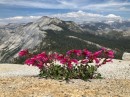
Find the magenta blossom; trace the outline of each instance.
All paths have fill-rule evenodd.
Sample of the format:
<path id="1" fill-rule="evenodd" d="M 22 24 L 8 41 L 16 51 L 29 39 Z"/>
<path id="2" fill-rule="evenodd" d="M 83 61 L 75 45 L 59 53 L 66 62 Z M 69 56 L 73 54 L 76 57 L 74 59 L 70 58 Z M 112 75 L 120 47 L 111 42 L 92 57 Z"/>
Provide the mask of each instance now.
<path id="1" fill-rule="evenodd" d="M 60 60 L 60 63 L 63 64 L 67 64 L 69 59 L 65 58 L 64 58 Z"/>
<path id="2" fill-rule="evenodd" d="M 67 65 L 68 69 L 72 69 L 73 67 L 72 63 L 71 62 L 70 60 Z"/>
<path id="3" fill-rule="evenodd" d="M 87 50 L 88 49 L 80 50 L 75 50 L 77 49 L 69 50 L 66 54 L 66 55 L 55 53 L 48 54 L 45 52 L 43 52 L 34 56 L 28 53 L 28 50 L 23 50 L 19 52 L 19 56 L 24 56 L 28 54 L 29 55 L 31 55 L 27 57 L 30 58 L 26 60 L 25 63 L 25 64 L 30 65 L 37 66 L 39 69 L 46 68 L 46 66 L 50 66 L 54 60 L 55 61 L 58 61 L 63 64 L 64 64 L 65 68 L 67 65 L 67 68 L 72 69 L 74 65 L 74 63 L 77 64 L 79 64 L 79 59 L 80 61 L 81 59 L 80 64 L 84 64 L 91 63 L 94 61 L 96 62 L 96 66 L 98 67 L 102 65 L 102 64 L 106 64 L 106 62 L 110 62 L 114 56 L 114 52 L 112 50 L 108 50 L 104 48 L 102 48 L 102 49 L 98 51 L 93 53 Z M 102 57 L 106 58 L 105 59 L 102 63 L 100 62 L 101 58 Z M 75 58 L 74 60 L 73 55 L 72 57 L 69 55 L 73 54 L 77 56 Z M 50 65 L 46 65 L 49 63 Z"/>
<path id="4" fill-rule="evenodd" d="M 34 58 L 29 58 L 31 59 L 27 59 L 25 62 L 25 64 L 30 65 L 35 65 L 36 61 L 36 59 Z"/>
<path id="5" fill-rule="evenodd" d="M 107 63 L 108 62 L 112 62 L 112 59 L 106 59 L 104 60 L 103 61 L 103 62 L 99 64 L 96 64 L 97 67 L 99 67 Z"/>
<path id="6" fill-rule="evenodd" d="M 108 50 L 107 55 L 109 56 L 107 57 L 114 58 L 114 52 L 112 50 Z"/>
<path id="7" fill-rule="evenodd" d="M 78 60 L 76 59 L 72 59 L 70 60 L 72 64 L 73 61 L 73 63 L 78 64 Z"/>
<path id="8" fill-rule="evenodd" d="M 69 50 L 69 52 L 68 50 L 66 54 L 69 55 L 73 52 L 73 50 Z"/>
<path id="9" fill-rule="evenodd" d="M 81 56 L 82 54 L 82 50 L 74 50 L 74 52 L 72 52 L 78 56 Z"/>
<path id="10" fill-rule="evenodd" d="M 92 55 L 95 57 L 98 57 L 102 54 L 103 50 L 100 50 L 96 52 Z"/>
<path id="11" fill-rule="evenodd" d="M 64 55 L 60 54 L 55 58 L 59 61 L 63 59 L 64 59 Z"/>
<path id="12" fill-rule="evenodd" d="M 22 50 L 17 54 L 21 57 L 26 56 L 28 53 L 29 55 L 28 49 L 24 49 L 26 50 Z"/>
<path id="13" fill-rule="evenodd" d="M 41 52 L 43 53 L 36 55 L 36 59 L 37 61 L 41 61 L 45 63 L 47 63 L 49 60 L 49 54 L 48 56 L 45 52 Z"/>
<path id="14" fill-rule="evenodd" d="M 67 57 L 63 58 L 61 61 L 60 59 L 60 63 L 67 65 L 68 68 L 71 69 L 73 68 L 73 63 L 78 64 L 78 60 L 76 59 L 71 59 Z"/>
<path id="15" fill-rule="evenodd" d="M 95 61 L 97 65 L 100 61 L 98 58 L 102 53 L 103 51 L 101 50 L 98 51 L 93 54 L 93 58 Z"/>
<path id="16" fill-rule="evenodd" d="M 40 60 L 46 58 L 47 56 L 48 55 L 44 52 L 43 52 L 40 54 L 36 55 L 36 58 Z"/>
<path id="17" fill-rule="evenodd" d="M 86 58 L 89 59 L 92 63 L 93 61 L 93 59 L 96 63 L 97 64 L 101 61 L 97 58 L 102 54 L 102 50 L 100 50 L 96 52 L 92 54 L 93 53 L 89 53 L 88 57 Z"/>
<path id="18" fill-rule="evenodd" d="M 80 63 L 85 64 L 89 62 L 89 60 L 88 59 L 84 59 L 80 61 L 82 62 Z"/>
<path id="19" fill-rule="evenodd" d="M 72 49 L 74 50 L 69 50 L 67 53 L 67 55 L 76 54 L 77 56 L 81 56 L 82 54 L 82 50 L 78 50 Z"/>
<path id="20" fill-rule="evenodd" d="M 83 50 L 83 55 L 88 57 L 89 56 L 93 53 L 91 52 L 86 49 Z"/>
<path id="21" fill-rule="evenodd" d="M 73 67 L 73 63 L 74 63 L 78 64 L 78 60 L 74 59 L 72 59 L 68 61 L 67 65 L 68 69 L 72 69 Z"/>
<path id="22" fill-rule="evenodd" d="M 106 64 L 108 62 L 112 62 L 112 59 L 105 59 L 102 63 L 102 64 Z"/>
<path id="23" fill-rule="evenodd" d="M 102 48 L 102 49 L 104 52 L 106 57 L 113 58 L 114 58 L 114 52 L 111 50 L 107 50 L 106 48 Z"/>
<path id="24" fill-rule="evenodd" d="M 44 63 L 41 61 L 39 61 L 38 64 L 35 65 L 40 69 L 42 69 L 44 67 Z"/>

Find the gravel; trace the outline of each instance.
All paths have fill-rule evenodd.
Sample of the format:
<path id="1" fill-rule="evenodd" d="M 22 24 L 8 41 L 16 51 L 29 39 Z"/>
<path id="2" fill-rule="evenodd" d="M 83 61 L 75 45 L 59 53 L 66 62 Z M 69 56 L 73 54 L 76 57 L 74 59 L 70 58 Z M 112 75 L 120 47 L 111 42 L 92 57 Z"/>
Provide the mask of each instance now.
<path id="1" fill-rule="evenodd" d="M 101 73 L 102 76 L 107 79 L 130 79 L 130 61 L 126 61 L 118 60 L 114 59 L 112 63 L 108 63 L 98 68 L 98 72 Z M 39 69 L 36 67 L 24 65 L 16 64 L 0 64 L 0 77 L 4 77 L 19 76 L 35 76 L 39 74 Z"/>
<path id="2" fill-rule="evenodd" d="M 11 77 L 9 78 L 1 78 L 0 81 L 0 97 L 130 97 L 130 80 L 126 79 L 125 80 L 119 79 L 95 79 L 88 81 L 84 81 L 79 79 L 73 80 L 68 83 L 64 82 L 66 81 L 61 81 L 50 79 L 43 79 L 45 78 L 40 79 L 37 77 Z"/>

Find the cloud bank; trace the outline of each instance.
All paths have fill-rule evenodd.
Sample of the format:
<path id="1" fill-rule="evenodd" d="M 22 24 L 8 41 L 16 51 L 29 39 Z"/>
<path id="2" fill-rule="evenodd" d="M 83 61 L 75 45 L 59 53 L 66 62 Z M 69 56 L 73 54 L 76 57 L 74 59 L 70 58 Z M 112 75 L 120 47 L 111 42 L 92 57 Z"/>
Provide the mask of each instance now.
<path id="1" fill-rule="evenodd" d="M 119 20 L 123 19 L 121 17 L 125 18 L 126 19 L 130 19 L 130 14 L 129 16 L 130 8 L 130 0 L 0 0 L 0 12 L 4 14 L 0 14 L 0 17 L 4 17 L 17 16 L 15 17 L 7 18 L 2 20 L 1 18 L 0 22 L 2 23 L 11 21 L 12 23 L 13 19 L 11 18 L 14 18 L 22 17 L 16 20 L 21 21 L 25 21 L 33 20 L 37 19 L 38 16 L 34 16 L 36 15 L 39 15 L 39 13 L 48 13 L 53 14 L 50 16 L 55 16 L 60 18 L 62 19 L 69 20 L 80 21 L 84 21 L 82 20 L 88 21 L 92 21 L 109 20 Z M 36 18 L 31 18 L 32 17 L 28 15 L 30 14 L 32 16 Z M 15 22 L 17 21 L 14 19 L 14 23 Z M 23 19 L 24 17 L 25 19 L 25 20 Z M 82 11 L 77 11 L 80 10 Z"/>
<path id="2" fill-rule="evenodd" d="M 97 21 L 122 21 L 123 18 L 120 16 L 115 15 L 113 14 L 103 15 L 99 14 L 89 13 L 83 11 L 79 11 L 77 12 L 71 12 L 63 14 L 59 14 L 53 15 L 51 16 L 57 17 L 64 20 L 71 20 L 77 22 L 81 22 L 88 21 L 86 22 L 94 21 L 92 22 Z"/>
<path id="3" fill-rule="evenodd" d="M 40 16 L 15 16 L 17 17 L 12 17 L 1 19 L 0 20 L 0 25 L 4 25 L 10 23 L 25 23 L 32 22 L 42 17 Z"/>
<path id="4" fill-rule="evenodd" d="M 130 1 L 128 0 L 0 0 L 0 4 L 15 6 L 23 7 L 36 8 L 51 9 L 70 9 L 85 10 L 103 10 L 120 11 L 121 11 L 123 7 L 124 8 L 127 9 L 122 11 L 130 11 Z"/>
<path id="5" fill-rule="evenodd" d="M 74 21 L 80 23 L 85 21 L 87 22 L 94 21 L 92 22 L 99 21 L 121 21 L 124 19 L 120 16 L 118 16 L 113 14 L 103 15 L 99 14 L 89 13 L 82 11 L 78 11 L 76 12 L 72 12 L 61 14 L 57 14 L 47 15 L 51 17 L 56 17 L 66 21 Z M 12 17 L 8 18 L 0 19 L 0 24 L 15 23 L 25 23 L 34 21 L 40 18 L 41 17 L 43 16 L 15 16 L 17 17 Z"/>

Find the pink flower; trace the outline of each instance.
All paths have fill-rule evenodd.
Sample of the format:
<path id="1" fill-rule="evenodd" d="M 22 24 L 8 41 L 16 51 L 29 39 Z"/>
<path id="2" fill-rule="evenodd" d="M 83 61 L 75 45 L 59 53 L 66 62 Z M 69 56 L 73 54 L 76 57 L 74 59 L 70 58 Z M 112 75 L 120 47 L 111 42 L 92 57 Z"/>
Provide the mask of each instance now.
<path id="1" fill-rule="evenodd" d="M 44 68 L 43 67 L 43 64 L 37 64 L 36 66 L 40 69 Z"/>
<path id="2" fill-rule="evenodd" d="M 69 69 L 72 69 L 73 67 L 72 63 L 71 62 L 67 62 L 69 63 L 67 64 Z"/>
<path id="3" fill-rule="evenodd" d="M 57 60 L 61 63 L 67 66 L 68 69 L 72 69 L 73 67 L 73 63 L 77 64 L 80 62 L 77 60 L 80 59 L 81 61 L 80 64 L 88 64 L 86 63 L 95 61 L 96 62 L 96 66 L 98 67 L 102 65 L 102 64 L 106 64 L 106 62 L 110 62 L 114 56 L 114 52 L 112 50 L 108 50 L 104 48 L 102 48 L 102 49 L 98 51 L 93 53 L 87 50 L 88 49 L 81 50 L 77 50 L 75 49 L 68 51 L 66 55 L 64 55 L 56 53 L 46 54 L 46 52 L 43 52 L 34 56 L 29 53 L 28 50 L 23 50 L 19 52 L 19 56 L 23 56 L 28 55 L 29 59 L 28 58 L 25 62 L 25 64 L 30 65 L 36 66 L 40 69 L 44 68 L 42 67 L 46 68 L 46 65 L 49 66 L 51 65 L 47 65 L 47 62 L 48 63 L 52 64 L 50 63 Z M 104 55 L 106 56 L 101 56 L 101 57 L 105 57 L 105 59 L 102 63 L 100 62 L 101 58 L 99 60 L 100 55 Z M 77 59 L 72 59 L 73 55 L 72 57 L 70 56 L 71 54 L 78 55 L 75 57 L 79 59 Z M 82 57 L 77 57 L 78 56 L 80 56 Z M 82 58 L 83 58 L 82 61 L 81 58 Z M 84 55 L 82 56 L 80 55 Z M 31 57 L 33 58 L 30 58 Z"/>
<path id="4" fill-rule="evenodd" d="M 93 59 L 96 63 L 97 64 L 101 61 L 97 58 L 102 54 L 102 50 L 100 50 L 96 52 L 92 54 L 93 53 L 89 53 L 87 57 L 87 59 L 91 62 L 93 62 Z"/>
<path id="5" fill-rule="evenodd" d="M 106 64 L 106 62 L 112 62 L 112 59 L 105 59 L 102 63 L 102 64 Z"/>
<path id="6" fill-rule="evenodd" d="M 93 59 L 96 63 L 97 64 L 100 62 L 98 58 L 92 54 L 88 57 L 89 62 L 92 63 L 93 61 Z"/>
<path id="7" fill-rule="evenodd" d="M 21 50 L 18 54 L 20 57 L 25 56 L 29 53 L 28 50 L 28 49 L 24 50 Z"/>
<path id="8" fill-rule="evenodd" d="M 68 61 L 67 65 L 69 69 L 72 69 L 73 67 L 72 61 L 73 62 L 75 63 L 78 64 L 78 60 L 74 59 L 72 59 Z"/>
<path id="9" fill-rule="evenodd" d="M 56 60 L 58 55 L 58 53 L 51 53 L 53 54 L 49 54 L 48 57 L 51 61 L 54 60 Z"/>
<path id="10" fill-rule="evenodd" d="M 67 53 L 67 55 L 70 55 L 73 51 L 74 50 L 69 50 Z"/>
<path id="11" fill-rule="evenodd" d="M 61 55 L 58 55 L 56 59 L 59 61 L 63 59 L 64 59 L 64 55 L 60 54 Z"/>
<path id="12" fill-rule="evenodd" d="M 106 48 L 102 48 L 102 49 L 107 57 L 114 58 L 114 52 L 111 50 L 107 50 Z"/>
<path id="13" fill-rule="evenodd" d="M 89 56 L 93 53 L 91 52 L 86 49 L 83 50 L 83 55 L 85 56 Z"/>
<path id="14" fill-rule="evenodd" d="M 43 53 L 36 55 L 35 59 L 38 61 L 42 61 L 46 63 L 49 61 L 49 54 L 48 56 L 45 52 L 41 52 Z"/>
<path id="15" fill-rule="evenodd" d="M 112 62 L 112 59 L 105 59 L 102 63 L 95 65 L 98 67 L 99 67 L 107 63 L 108 62 Z"/>
<path id="16" fill-rule="evenodd" d="M 77 56 L 81 56 L 82 54 L 82 50 L 78 50 L 72 49 L 74 50 L 69 50 L 67 53 L 67 55 L 76 54 Z"/>
<path id="17" fill-rule="evenodd" d="M 40 69 L 42 69 L 44 67 L 44 63 L 41 61 L 39 61 L 38 64 L 35 65 Z"/>
<path id="18" fill-rule="evenodd" d="M 101 50 L 106 51 L 104 50 L 108 50 L 104 47 L 102 47 Z"/>
<path id="19" fill-rule="evenodd" d="M 43 53 L 36 55 L 36 58 L 39 59 L 44 59 L 42 58 L 47 57 L 47 54 L 45 52 L 41 52 Z"/>
<path id="20" fill-rule="evenodd" d="M 89 60 L 88 59 L 84 59 L 80 61 L 82 62 L 80 63 L 85 64 L 89 62 Z"/>
<path id="21" fill-rule="evenodd" d="M 108 62 L 112 62 L 112 59 L 107 59 L 104 61 Z"/>
<path id="22" fill-rule="evenodd" d="M 68 60 L 69 59 L 65 58 L 61 60 L 60 59 L 60 63 L 65 64 L 67 64 Z"/>
<path id="23" fill-rule="evenodd" d="M 96 52 L 92 55 L 95 57 L 97 57 L 101 55 L 102 54 L 102 50 L 100 50 Z"/>
<path id="24" fill-rule="evenodd" d="M 100 62 L 98 58 L 94 58 L 94 59 L 97 65 L 99 62 Z"/>
<path id="25" fill-rule="evenodd" d="M 96 57 L 98 57 L 102 54 L 102 50 L 100 50 L 98 51 L 93 54 L 92 55 L 92 59 L 93 57 L 92 61 L 93 59 L 96 63 L 97 64 L 101 61 Z"/>
<path id="26" fill-rule="evenodd" d="M 112 50 L 108 50 L 107 55 L 109 56 L 107 57 L 114 58 L 114 52 Z"/>
<path id="27" fill-rule="evenodd" d="M 29 58 L 31 59 L 27 59 L 25 62 L 25 64 L 30 65 L 34 65 L 36 63 L 36 59 L 34 58 Z"/>
<path id="28" fill-rule="evenodd" d="M 46 63 L 50 60 L 48 59 L 50 58 L 46 57 L 41 58 L 44 60 L 42 61 Z"/>
<path id="29" fill-rule="evenodd" d="M 70 60 L 71 64 L 72 62 L 78 64 L 78 60 L 76 59 L 72 59 Z"/>
<path id="30" fill-rule="evenodd" d="M 78 56 L 81 56 L 82 54 L 82 50 L 75 50 L 72 52 Z"/>

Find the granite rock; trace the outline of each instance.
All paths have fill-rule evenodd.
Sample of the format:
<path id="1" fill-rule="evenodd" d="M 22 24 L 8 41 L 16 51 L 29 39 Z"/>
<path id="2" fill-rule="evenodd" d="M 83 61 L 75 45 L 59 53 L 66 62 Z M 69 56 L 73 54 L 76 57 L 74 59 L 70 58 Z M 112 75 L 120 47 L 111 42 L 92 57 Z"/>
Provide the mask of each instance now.
<path id="1" fill-rule="evenodd" d="M 122 59 L 126 61 L 130 61 L 130 53 L 126 52 L 125 51 L 122 57 Z"/>

